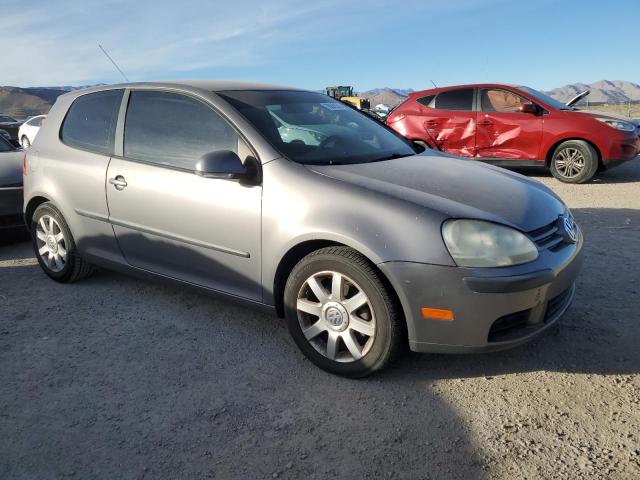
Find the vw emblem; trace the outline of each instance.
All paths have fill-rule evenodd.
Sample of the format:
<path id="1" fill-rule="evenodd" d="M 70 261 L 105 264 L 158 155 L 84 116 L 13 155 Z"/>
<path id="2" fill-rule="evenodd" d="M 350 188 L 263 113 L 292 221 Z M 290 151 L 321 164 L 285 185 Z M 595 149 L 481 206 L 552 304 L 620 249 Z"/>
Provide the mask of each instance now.
<path id="1" fill-rule="evenodd" d="M 563 220 L 563 226 L 566 233 L 565 238 L 569 237 L 568 238 L 572 243 L 576 243 L 578 239 L 578 233 L 577 226 L 574 221 L 570 214 L 565 214 Z"/>
<path id="2" fill-rule="evenodd" d="M 332 325 L 336 327 L 340 326 L 342 324 L 343 318 L 341 313 L 338 309 L 334 307 L 331 307 L 327 310 L 326 315 L 327 321 Z"/>

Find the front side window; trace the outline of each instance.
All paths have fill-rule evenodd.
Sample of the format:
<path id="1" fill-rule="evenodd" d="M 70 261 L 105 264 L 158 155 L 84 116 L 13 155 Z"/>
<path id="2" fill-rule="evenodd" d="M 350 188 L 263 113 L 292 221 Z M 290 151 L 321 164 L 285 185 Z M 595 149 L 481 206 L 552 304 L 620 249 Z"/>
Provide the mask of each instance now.
<path id="1" fill-rule="evenodd" d="M 472 88 L 467 88 L 465 89 L 451 90 L 439 93 L 435 100 L 435 109 L 445 110 L 472 111 L 473 109 L 473 98 L 474 92 Z"/>
<path id="2" fill-rule="evenodd" d="M 368 116 L 357 111 L 344 103 L 319 93 L 302 91 L 249 90 L 217 92 L 243 115 L 270 143 L 287 157 L 296 162 L 306 164 L 342 164 L 371 162 L 412 155 L 416 153 L 408 142 Z"/>
<path id="3" fill-rule="evenodd" d="M 481 91 L 481 107 L 483 112 L 514 113 L 521 113 L 519 109 L 520 105 L 526 103 L 531 103 L 530 101 L 510 91 L 499 89 L 486 89 Z"/>
<path id="4" fill-rule="evenodd" d="M 239 137 L 235 130 L 218 114 L 210 107 L 200 101 L 185 95 L 167 92 L 151 91 L 133 91 L 130 96 L 124 131 L 124 154 L 126 158 L 191 170 L 195 170 L 195 165 L 204 154 L 219 150 L 231 150 L 237 153 Z"/>
<path id="5" fill-rule="evenodd" d="M 67 145 L 109 155 L 113 154 L 115 141 L 115 129 L 119 110 L 123 94 L 123 89 L 97 92 L 80 96 L 72 104 L 64 120 L 60 135 L 63 142 Z"/>

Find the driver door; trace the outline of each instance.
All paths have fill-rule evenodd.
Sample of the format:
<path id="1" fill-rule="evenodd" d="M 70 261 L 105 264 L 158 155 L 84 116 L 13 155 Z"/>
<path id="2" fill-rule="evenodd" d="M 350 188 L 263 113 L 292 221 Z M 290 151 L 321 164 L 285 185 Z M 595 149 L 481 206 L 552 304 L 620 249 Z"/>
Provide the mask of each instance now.
<path id="1" fill-rule="evenodd" d="M 260 273 L 261 250 L 260 235 L 262 186 L 258 185 L 244 185 L 235 180 L 201 177 L 194 173 L 196 163 L 203 154 L 218 150 L 232 150 L 245 159 L 252 153 L 234 129 L 210 106 L 193 97 L 173 92 L 135 90 L 130 93 L 125 123 L 123 158 L 112 158 L 105 178 L 110 220 L 124 257 L 134 267 L 253 300 L 261 300 Z"/>
<path id="2" fill-rule="evenodd" d="M 540 146 L 542 138 L 543 116 L 538 114 L 520 112 L 519 108 L 521 104 L 532 103 L 527 99 L 509 90 L 496 88 L 484 88 L 479 90 L 479 106 L 476 139 L 476 157 L 504 160 L 541 160 Z"/>

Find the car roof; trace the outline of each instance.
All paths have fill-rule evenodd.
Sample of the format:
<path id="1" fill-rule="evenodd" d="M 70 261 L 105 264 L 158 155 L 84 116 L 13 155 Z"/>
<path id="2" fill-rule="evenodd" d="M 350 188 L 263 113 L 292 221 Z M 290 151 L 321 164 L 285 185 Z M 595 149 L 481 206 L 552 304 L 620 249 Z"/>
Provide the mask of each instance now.
<path id="1" fill-rule="evenodd" d="M 506 88 L 517 89 L 521 87 L 520 85 L 507 84 L 491 83 L 478 83 L 474 84 L 467 84 L 446 86 L 428 89 L 413 92 L 409 95 L 412 97 L 421 96 L 438 93 L 444 91 L 456 89 L 473 88 Z"/>
<path id="2" fill-rule="evenodd" d="M 134 82 L 115 84 L 101 85 L 79 90 L 75 90 L 66 94 L 71 97 L 81 95 L 87 93 L 120 88 L 151 88 L 156 87 L 161 88 L 182 87 L 211 92 L 218 92 L 236 90 L 298 90 L 303 91 L 303 89 L 282 85 L 243 81 L 225 80 L 170 80 L 166 81 Z"/>

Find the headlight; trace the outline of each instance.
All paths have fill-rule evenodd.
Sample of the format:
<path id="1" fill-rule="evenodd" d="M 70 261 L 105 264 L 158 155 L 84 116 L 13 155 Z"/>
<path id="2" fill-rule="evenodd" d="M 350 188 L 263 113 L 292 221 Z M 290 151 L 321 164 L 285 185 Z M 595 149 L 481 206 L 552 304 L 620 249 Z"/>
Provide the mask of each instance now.
<path id="1" fill-rule="evenodd" d="M 618 130 L 625 131 L 635 131 L 636 127 L 631 123 L 613 119 L 609 118 L 597 118 L 597 120 L 610 126 Z"/>
<path id="2" fill-rule="evenodd" d="M 509 227 L 489 222 L 477 220 L 449 220 L 444 223 L 442 229 L 442 235 L 449 252 L 459 267 L 496 267 L 517 265 L 535 260 L 538 256 L 537 246 L 526 236 L 522 233 Z"/>

